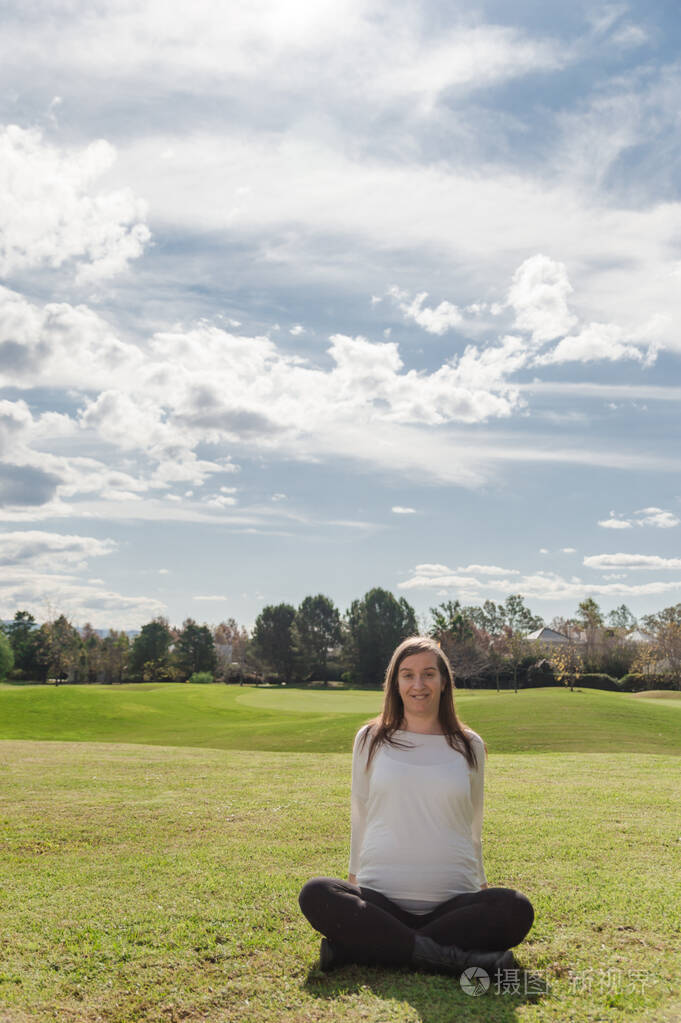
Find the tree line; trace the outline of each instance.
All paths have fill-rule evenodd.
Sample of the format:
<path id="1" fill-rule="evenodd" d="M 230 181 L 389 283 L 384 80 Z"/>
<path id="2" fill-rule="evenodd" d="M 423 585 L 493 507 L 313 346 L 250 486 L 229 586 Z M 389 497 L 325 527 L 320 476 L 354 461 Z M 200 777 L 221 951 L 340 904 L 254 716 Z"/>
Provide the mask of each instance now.
<path id="1" fill-rule="evenodd" d="M 432 635 L 447 653 L 459 684 L 480 686 L 543 685 L 591 677 L 616 680 L 632 675 L 678 688 L 681 684 L 681 603 L 644 617 L 640 624 L 624 604 L 605 615 L 592 597 L 582 601 L 571 618 L 554 618 L 549 627 L 565 636 L 569 642 L 554 647 L 527 638 L 545 623 L 528 608 L 522 595 L 512 593 L 503 602 L 469 606 L 452 599 L 430 609 L 429 620 L 420 622 L 409 602 L 376 587 L 352 603 L 342 615 L 328 595 L 307 596 L 297 608 L 287 602 L 262 608 L 251 632 L 231 618 L 212 627 L 189 618 L 176 628 L 160 615 L 144 625 L 132 640 L 125 631 L 110 630 L 104 637 L 88 624 L 77 630 L 63 613 L 39 625 L 31 613 L 20 609 L 0 631 L 0 678 L 42 682 L 118 683 L 126 681 L 327 682 L 332 679 L 359 686 L 379 686 L 392 651 L 402 639 L 420 632 Z M 645 634 L 631 637 L 640 628 Z"/>

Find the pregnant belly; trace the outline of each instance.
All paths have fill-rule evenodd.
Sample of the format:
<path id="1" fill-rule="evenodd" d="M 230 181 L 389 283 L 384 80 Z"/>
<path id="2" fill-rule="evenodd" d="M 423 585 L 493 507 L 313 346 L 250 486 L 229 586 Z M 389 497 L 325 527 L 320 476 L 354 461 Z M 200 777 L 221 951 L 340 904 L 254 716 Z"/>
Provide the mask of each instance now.
<path id="1" fill-rule="evenodd" d="M 440 900 L 446 898 L 450 892 L 478 890 L 478 870 L 477 859 L 471 843 L 455 836 L 443 836 L 439 842 L 430 842 L 421 846 L 407 845 L 395 842 L 394 837 L 384 833 L 366 834 L 360 859 L 359 879 L 361 884 L 388 893 L 388 889 L 400 894 Z"/>

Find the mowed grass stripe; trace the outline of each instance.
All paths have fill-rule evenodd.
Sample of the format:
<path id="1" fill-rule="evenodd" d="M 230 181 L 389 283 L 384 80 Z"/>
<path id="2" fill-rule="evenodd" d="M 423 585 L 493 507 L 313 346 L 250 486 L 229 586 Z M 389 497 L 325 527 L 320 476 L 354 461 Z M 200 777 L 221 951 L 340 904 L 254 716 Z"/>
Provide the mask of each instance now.
<path id="1" fill-rule="evenodd" d="M 681 1006 L 679 967 L 681 908 L 676 893 L 681 833 L 677 813 L 681 763 L 676 755 L 495 754 L 489 758 L 484 837 L 485 860 L 490 884 L 513 886 L 527 893 L 536 909 L 536 923 L 518 953 L 523 964 L 548 978 L 551 993 L 535 1003 L 514 994 L 470 999 L 454 979 L 353 967 L 325 976 L 316 971 L 318 939 L 298 912 L 297 893 L 304 880 L 316 874 L 346 875 L 349 835 L 349 754 L 298 754 L 97 743 L 1 742 L 0 909 L 0 1020 L 45 1023 L 49 1020 L 118 1023 L 173 1020 L 257 1023 L 340 1021 L 347 1023 L 450 1023 L 454 1020 L 590 1023 L 597 1020 L 676 1022 Z M 574 990 L 568 970 L 593 979 L 589 990 Z M 597 981 L 619 970 L 623 983 L 609 989 Z M 626 987 L 635 970 L 648 981 Z"/>
<path id="2" fill-rule="evenodd" d="M 328 692 L 260 689 L 241 687 L 163 684 L 121 687 L 93 686 L 0 686 L 0 739 L 13 739 L 124 742 L 223 749 L 251 749 L 287 752 L 347 752 L 358 727 L 380 708 L 381 692 L 351 691 Z M 640 700 L 631 695 L 592 690 L 545 688 L 521 692 L 458 691 L 456 699 L 460 717 L 484 736 L 490 750 L 498 752 L 582 752 L 681 753 L 681 720 L 675 700 Z"/>

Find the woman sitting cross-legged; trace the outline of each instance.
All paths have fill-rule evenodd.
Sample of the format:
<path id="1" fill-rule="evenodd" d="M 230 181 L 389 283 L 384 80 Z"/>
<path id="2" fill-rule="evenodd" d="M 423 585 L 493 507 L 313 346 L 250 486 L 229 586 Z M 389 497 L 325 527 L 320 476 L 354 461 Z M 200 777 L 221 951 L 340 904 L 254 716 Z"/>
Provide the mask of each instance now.
<path id="1" fill-rule="evenodd" d="M 300 908 L 313 927 L 323 935 L 320 957 L 322 970 L 348 963 L 410 967 L 459 975 L 470 966 L 482 967 L 490 974 L 518 967 L 510 948 L 522 942 L 532 926 L 535 911 L 526 896 L 512 888 L 487 886 L 482 857 L 482 833 L 485 742 L 458 718 L 454 704 L 452 671 L 449 662 L 433 639 L 414 636 L 397 646 L 385 676 L 383 713 L 357 733 L 353 750 L 349 881 L 320 876 L 306 882 L 299 895 Z"/>

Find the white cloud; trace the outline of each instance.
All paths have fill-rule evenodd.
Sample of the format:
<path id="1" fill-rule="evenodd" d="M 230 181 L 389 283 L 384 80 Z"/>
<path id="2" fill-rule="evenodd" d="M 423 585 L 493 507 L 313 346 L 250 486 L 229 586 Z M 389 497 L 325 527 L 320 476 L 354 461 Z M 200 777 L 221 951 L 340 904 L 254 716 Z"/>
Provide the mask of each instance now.
<path id="1" fill-rule="evenodd" d="M 0 385 L 27 388 L 43 385 L 55 388 L 71 388 L 87 390 L 103 390 L 117 386 L 126 387 L 131 377 L 140 373 L 146 362 L 144 353 L 135 345 L 120 341 L 113 330 L 97 313 L 83 305 L 73 306 L 67 303 L 47 303 L 43 308 L 32 303 L 16 292 L 0 286 Z"/>
<path id="2" fill-rule="evenodd" d="M 230 599 L 228 596 L 222 595 L 198 595 L 193 598 L 195 601 L 214 602 L 224 602 Z"/>
<path id="3" fill-rule="evenodd" d="M 205 0 L 197 0 L 190 8 L 151 0 L 139 6 L 127 6 L 107 0 L 83 17 L 81 4 L 61 7 L 58 27 L 47 17 L 32 19 L 31 33 L 40 43 L 46 66 L 56 66 L 86 75 L 94 88 L 98 79 L 117 82 L 119 90 L 127 79 L 136 84 L 162 82 L 172 88 L 219 81 L 229 67 L 230 76 L 256 81 L 267 72 L 274 73 L 279 60 L 303 61 L 306 49 L 314 53 L 320 46 L 325 54 L 333 41 L 351 37 L 362 28 L 363 5 L 348 0 L 342 15 L 329 0 L 321 0 L 311 8 L 296 0 L 266 1 L 253 8 L 240 7 L 227 19 Z M 26 40 L 20 29 L 26 25 L 21 19 L 11 36 L 15 48 L 25 49 Z"/>
<path id="4" fill-rule="evenodd" d="M 621 530 L 633 527 L 632 526 L 632 522 L 626 519 L 614 517 L 614 513 L 612 513 L 610 518 L 598 521 L 598 525 L 604 528 Z"/>
<path id="5" fill-rule="evenodd" d="M 113 390 L 104 390 L 94 399 L 90 399 L 80 413 L 79 418 L 80 425 L 86 430 L 95 432 L 99 438 L 125 451 L 134 450 L 140 447 L 152 448 L 175 443 L 180 439 L 165 420 L 164 411 L 157 398 L 146 397 L 138 393 L 133 395 Z"/>
<path id="6" fill-rule="evenodd" d="M 515 326 L 519 329 L 531 333 L 534 343 L 542 343 L 564 335 L 576 321 L 576 317 L 568 310 L 568 297 L 573 289 L 569 281 L 565 265 L 541 254 L 537 254 L 525 260 L 514 273 L 508 296 L 508 304 L 515 310 Z"/>
<path id="7" fill-rule="evenodd" d="M 626 518 L 622 516 L 617 516 L 614 511 L 610 511 L 610 518 L 598 522 L 599 526 L 612 529 L 626 529 L 635 526 L 650 526 L 660 528 L 672 528 L 680 523 L 681 519 L 670 511 L 651 506 L 635 512 L 632 518 Z"/>
<path id="8" fill-rule="evenodd" d="M 511 591 L 520 592 L 528 599 L 547 600 L 582 600 L 586 595 L 618 597 L 653 596 L 681 589 L 681 580 L 668 582 L 658 581 L 637 585 L 631 585 L 618 581 L 594 584 L 575 576 L 569 579 L 552 572 L 540 572 L 524 575 L 514 570 L 511 579 L 507 569 L 499 579 L 475 571 L 463 575 L 464 570 L 452 570 L 443 565 L 416 565 L 409 578 L 398 584 L 398 588 L 404 590 L 436 590 L 441 597 L 455 595 L 459 598 L 473 601 L 506 595 Z M 681 568 L 681 559 L 677 567 Z"/>
<path id="9" fill-rule="evenodd" d="M 0 400 L 0 456 L 16 442 L 17 438 L 26 433 L 33 424 L 33 417 L 27 404 L 23 401 Z"/>
<path id="10" fill-rule="evenodd" d="M 4 383 L 27 387 L 60 385 L 84 393 L 77 420 L 49 413 L 50 419 L 33 420 L 28 406 L 10 402 L 14 411 L 4 417 L 5 427 L 24 436 L 23 464 L 56 477 L 61 503 L 48 506 L 54 514 L 65 514 L 67 498 L 93 492 L 128 509 L 138 496 L 145 495 L 134 515 L 169 516 L 147 493 L 183 481 L 200 487 L 210 476 L 239 469 L 229 454 L 209 460 L 195 455 L 200 444 L 217 445 L 219 450 L 275 452 L 305 460 L 339 457 L 410 475 L 477 487 L 506 461 L 546 461 L 669 470 L 679 468 L 673 459 L 586 447 L 560 448 L 551 437 L 544 445 L 536 432 L 530 445 L 512 444 L 502 436 L 474 440 L 466 432 L 434 432 L 430 427 L 507 416 L 524 405 L 516 389 L 507 383 L 509 375 L 526 363 L 527 350 L 520 338 L 504 337 L 499 344 L 480 349 L 472 345 L 431 373 L 405 370 L 397 344 L 335 334 L 329 347 L 332 367 L 318 367 L 280 349 L 270 338 L 242 336 L 210 325 L 155 334 L 146 346 L 120 342 L 108 325 L 93 312 L 64 304 L 40 309 L 8 290 L 0 294 L 0 322 L 5 311 L 5 338 L 20 337 L 22 358 L 2 365 Z M 36 449 L 51 436 L 71 431 L 92 443 L 108 445 L 107 461 L 79 456 L 62 457 Z M 79 503 L 79 514 L 96 513 L 94 504 Z"/>
<path id="11" fill-rule="evenodd" d="M 300 336 L 306 332 L 305 328 L 300 324 L 295 324 L 289 331 L 290 334 L 294 336 Z"/>
<path id="12" fill-rule="evenodd" d="M 396 514 L 414 514 L 416 511 L 416 509 L 409 507 L 397 506 L 393 506 L 391 511 Z"/>
<path id="13" fill-rule="evenodd" d="M 524 261 L 515 272 L 508 296 L 508 304 L 515 311 L 515 328 L 531 334 L 532 343 L 536 346 L 561 338 L 554 348 L 543 353 L 536 353 L 532 359 L 532 365 L 548 365 L 573 361 L 584 362 L 607 360 L 633 359 L 648 365 L 656 358 L 658 338 L 664 325 L 658 313 L 645 324 L 628 333 L 615 323 L 592 323 L 581 327 L 576 334 L 565 336 L 578 322 L 578 317 L 569 311 L 568 298 L 573 289 L 568 278 L 566 266 L 539 253 Z M 636 345 L 635 342 L 648 345 L 647 355 Z"/>
<path id="14" fill-rule="evenodd" d="M 3 571 L 0 581 L 0 617 L 12 617 L 17 608 L 25 609 L 34 615 L 38 621 L 44 621 L 50 616 L 63 613 L 75 624 L 81 625 L 88 621 L 96 628 L 138 629 L 140 623 L 166 611 L 166 605 L 157 599 L 144 596 L 125 595 L 105 588 L 101 583 L 81 579 L 72 575 L 17 568 Z"/>
<path id="15" fill-rule="evenodd" d="M 584 558 L 583 563 L 586 567 L 601 569 L 652 570 L 674 570 L 681 569 L 681 558 L 665 558 L 654 555 L 615 553 L 589 556 Z"/>
<path id="16" fill-rule="evenodd" d="M 543 381 L 536 378 L 530 382 L 517 383 L 517 389 L 521 392 L 543 395 L 555 395 L 560 398 L 573 400 L 577 398 L 597 400 L 614 397 L 622 401 L 632 401 L 636 399 L 644 399 L 649 401 L 676 402 L 681 401 L 681 388 L 672 386 L 637 384 L 614 385 L 586 381 L 579 383 L 563 381 Z"/>
<path id="17" fill-rule="evenodd" d="M 641 526 L 649 525 L 660 528 L 671 528 L 676 526 L 680 523 L 681 519 L 672 512 L 655 507 L 649 507 L 640 510 L 635 513 L 638 517 L 637 524 Z"/>
<path id="18" fill-rule="evenodd" d="M 153 196 L 155 219 L 178 230 L 217 232 L 216 211 L 224 208 L 225 196 L 251 181 L 252 202 L 228 228 L 232 241 L 257 247 L 260 258 L 311 282 L 328 279 L 329 266 L 317 247 L 323 238 L 352 238 L 355 249 L 419 250 L 460 281 L 463 267 L 470 267 L 467 299 L 479 296 L 494 281 L 499 293 L 513 265 L 520 265 L 511 292 L 519 322 L 539 341 L 555 331 L 566 333 L 573 317 L 567 306 L 567 266 L 579 296 L 580 321 L 622 330 L 616 357 L 630 357 L 639 342 L 642 317 L 649 325 L 660 316 L 650 341 L 678 351 L 680 342 L 675 331 L 681 300 L 669 275 L 673 262 L 668 258 L 681 222 L 681 204 L 654 205 L 641 209 L 604 203 L 566 169 L 543 178 L 492 167 L 473 173 L 460 166 L 429 165 L 426 170 L 416 158 L 398 161 L 336 147 L 328 137 L 309 136 L 298 130 L 286 133 L 187 134 L 183 137 L 138 135 L 120 153 L 118 178 L 133 183 L 136 193 Z M 356 285 L 366 287 L 365 260 L 358 259 L 333 270 L 346 285 L 356 276 Z M 559 358 L 592 352 L 594 341 L 581 339 L 572 355 L 567 345 Z M 539 254 L 549 236 L 561 262 Z M 613 357 L 613 339 L 607 336 L 599 341 L 609 359 Z M 159 162 L 158 153 L 172 147 L 174 160 Z M 500 228 L 506 241 L 502 251 L 497 244 Z M 196 188 L 196 167 L 201 167 L 201 188 Z"/>
<path id="19" fill-rule="evenodd" d="M 648 42 L 649 38 L 648 34 L 644 28 L 638 25 L 632 24 L 626 24 L 613 35 L 613 41 L 619 46 L 623 48 L 632 48 L 640 46 Z"/>
<path id="20" fill-rule="evenodd" d="M 33 530 L 0 533 L 0 617 L 11 617 L 18 607 L 30 611 L 41 622 L 49 615 L 63 613 L 79 625 L 89 620 L 96 627 L 130 628 L 164 610 L 166 605 L 153 598 L 125 595 L 106 588 L 106 584 L 99 578 L 81 578 L 74 573 L 86 570 L 90 559 L 114 554 L 118 546 L 115 541 L 87 536 Z"/>
<path id="21" fill-rule="evenodd" d="M 442 564 L 423 563 L 414 567 L 411 579 L 399 584 L 400 588 L 409 589 L 436 587 L 455 588 L 459 587 L 467 591 L 478 586 L 506 587 L 511 586 L 516 586 L 516 580 L 510 578 L 522 574 L 517 570 L 493 566 L 473 564 L 453 570 Z M 477 583 L 476 578 L 481 575 L 484 581 Z M 485 577 L 499 577 L 493 582 Z"/>
<path id="22" fill-rule="evenodd" d="M 0 205 L 0 275 L 7 276 L 21 269 L 43 266 L 58 267 L 73 262 L 78 282 L 87 283 L 115 275 L 126 268 L 130 260 L 138 258 L 151 234 L 145 224 L 146 204 L 129 189 L 91 194 L 94 182 L 113 165 L 116 153 L 112 146 L 102 139 L 81 150 L 61 150 L 45 142 L 39 132 L 10 125 L 0 135 L 0 192 L 5 197 Z"/>
<path id="23" fill-rule="evenodd" d="M 635 345 L 625 342 L 623 329 L 614 324 L 591 323 L 576 335 L 565 337 L 551 351 L 536 357 L 534 361 L 534 365 L 547 365 L 572 361 L 589 362 L 602 360 L 617 361 L 624 359 L 632 359 L 640 362 L 654 360 L 656 350 L 652 348 L 647 356 Z"/>
<path id="24" fill-rule="evenodd" d="M 572 547 L 563 547 L 565 548 L 561 548 L 561 552 L 567 554 L 576 553 L 576 548 Z"/>
<path id="25" fill-rule="evenodd" d="M 458 572 L 462 572 L 485 575 L 519 575 L 520 571 L 513 569 L 507 569 L 497 566 L 472 564 L 462 568 L 457 569 Z"/>
<path id="26" fill-rule="evenodd" d="M 208 507 L 223 508 L 233 507 L 237 502 L 236 498 L 223 494 L 219 494 L 205 501 Z"/>
<path id="27" fill-rule="evenodd" d="M 548 554 L 549 552 L 549 550 L 543 547 L 539 549 L 539 553 L 542 554 Z"/>
<path id="28" fill-rule="evenodd" d="M 513 447 L 505 442 L 471 443 L 470 437 L 441 430 L 454 423 L 473 424 L 508 418 L 526 404 L 510 379 L 534 357 L 535 349 L 575 321 L 567 305 L 571 287 L 564 264 L 537 253 L 518 266 L 508 295 L 518 328 L 531 334 L 532 341 L 509 335 L 487 346 L 470 345 L 431 372 L 406 369 L 398 345 L 334 333 L 327 353 L 332 361 L 315 365 L 280 348 L 268 337 L 248 337 L 204 323 L 159 332 L 137 344 L 121 340 L 102 316 L 85 306 L 61 302 L 40 306 L 5 288 L 0 290 L 0 384 L 28 389 L 38 386 L 68 389 L 82 400 L 77 416 L 29 417 L 21 428 L 22 449 L 0 484 L 0 498 L 11 507 L 32 506 L 29 515 L 64 514 L 67 500 L 89 493 L 124 510 L 149 501 L 148 494 L 183 482 L 199 488 L 212 476 L 237 470 L 230 451 L 273 452 L 305 459 L 341 457 L 466 485 L 479 485 L 505 460 L 594 462 L 604 464 L 632 464 L 632 455 L 606 452 Z M 302 226 L 312 210 L 328 216 L 327 188 L 340 184 L 339 203 L 331 203 L 336 229 L 364 231 L 353 219 L 357 192 L 374 202 L 379 191 L 378 220 L 369 218 L 375 241 L 397 206 L 384 205 L 384 188 L 408 189 L 416 169 L 404 161 L 398 168 L 341 158 L 343 183 L 324 143 L 313 146 L 301 135 L 301 140 L 262 138 L 258 144 L 265 153 L 271 144 L 293 178 L 302 169 L 316 185 L 297 208 L 300 184 L 267 208 L 272 190 L 280 187 L 275 173 L 244 187 L 243 180 L 231 182 L 242 201 L 254 200 L 248 232 L 271 227 L 273 219 Z M 42 156 L 51 173 L 61 172 L 77 198 L 65 204 L 76 224 L 89 223 L 87 210 L 135 209 L 93 193 L 93 183 L 114 155 L 105 143 L 67 154 L 45 144 L 38 134 L 5 135 L 17 150 L 23 146 L 37 167 Z M 437 335 L 462 321 L 460 309 L 450 301 L 425 307 L 426 291 L 416 296 L 392 288 L 406 315 Z M 86 272 L 100 272 L 111 251 L 79 243 L 59 245 L 59 252 Z M 77 436 L 79 444 L 102 457 L 59 457 L 47 449 L 58 433 Z M 160 217 L 179 223 L 163 206 L 163 170 L 143 160 L 136 167 L 154 166 L 158 174 L 148 182 Z M 435 170 L 427 177 L 440 197 L 450 202 L 457 172 Z M 58 243 L 27 235 L 27 247 L 41 266 Z M 243 139 L 219 172 L 230 174 L 254 153 Z M 223 512 L 236 501 L 225 491 L 201 501 Z M 181 164 L 183 140 L 168 140 L 166 165 Z M 421 218 L 408 215 L 409 226 L 419 228 L 404 244 L 423 243 Z M 534 192 L 537 183 L 505 176 L 505 184 Z M 497 179 L 476 182 L 490 199 L 500 185 Z M 213 157 L 224 157 L 223 138 L 206 142 Z M 206 444 L 228 453 L 212 459 L 196 454 Z M 462 185 L 466 202 L 479 203 L 479 192 Z M 173 210 L 183 209 L 174 176 Z M 194 154 L 210 180 L 211 163 Z M 556 361 L 561 345 L 575 339 L 564 338 L 549 357 Z M 389 227 L 380 244 L 394 243 Z M 481 310 L 489 303 L 473 303 L 466 308 Z M 200 227 L 193 207 L 191 225 Z M 116 222 L 125 235 L 125 217 Z M 440 225 L 448 209 L 437 211 Z M 153 501 L 146 505 L 164 515 Z"/>
<path id="29" fill-rule="evenodd" d="M 61 8 L 57 26 L 53 19 L 33 17 L 28 30 L 24 20 L 6 23 L 8 63 L 13 70 L 39 49 L 46 69 L 57 68 L 81 81 L 85 75 L 92 85 L 115 83 L 117 94 L 149 90 L 161 80 L 173 95 L 190 88 L 221 97 L 230 89 L 245 97 L 253 87 L 270 88 L 272 96 L 283 93 L 285 85 L 294 98 L 311 103 L 318 95 L 361 110 L 361 104 L 382 108 L 414 101 L 426 113 L 444 91 L 455 88 L 458 93 L 523 76 L 537 70 L 550 70 L 566 64 L 565 48 L 549 39 L 534 38 L 517 27 L 489 24 L 447 26 L 430 24 L 426 12 L 404 3 L 389 4 L 384 0 L 345 0 L 342 11 L 329 0 L 309 5 L 297 0 L 264 0 L 254 8 L 236 7 L 227 19 L 206 0 L 197 0 L 190 8 L 151 0 L 139 6 L 123 6 L 108 0 L 82 17 L 79 4 Z M 315 81 L 314 97 L 309 94 L 309 81 Z M 27 45 L 27 30 L 34 46 Z"/>
<path id="30" fill-rule="evenodd" d="M 0 564 L 5 568 L 13 566 L 21 566 L 25 568 L 58 570 L 67 568 L 71 570 L 85 567 L 89 558 L 111 554 L 118 546 L 112 539 L 99 540 L 92 537 L 39 531 L 16 531 L 0 533 Z"/>
<path id="31" fill-rule="evenodd" d="M 463 321 L 463 317 L 458 307 L 447 301 L 441 301 L 435 308 L 422 305 L 428 296 L 427 292 L 422 292 L 410 301 L 407 293 L 394 286 L 388 292 L 395 301 L 407 321 L 412 321 L 416 323 L 429 333 L 442 335 L 452 328 L 460 325 Z"/>
<path id="32" fill-rule="evenodd" d="M 403 51 L 395 56 L 386 51 L 387 60 L 379 58 L 376 88 L 397 98 L 419 97 L 423 100 L 423 110 L 429 110 L 443 91 L 450 88 L 468 89 L 491 84 L 527 74 L 529 70 L 554 69 L 565 63 L 565 54 L 551 42 L 530 39 L 514 28 L 491 25 L 481 25 L 474 28 L 461 28 L 424 47 L 416 34 L 401 40 Z"/>

